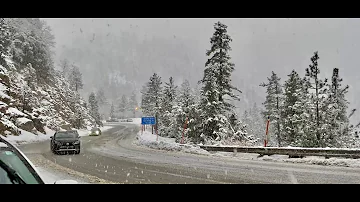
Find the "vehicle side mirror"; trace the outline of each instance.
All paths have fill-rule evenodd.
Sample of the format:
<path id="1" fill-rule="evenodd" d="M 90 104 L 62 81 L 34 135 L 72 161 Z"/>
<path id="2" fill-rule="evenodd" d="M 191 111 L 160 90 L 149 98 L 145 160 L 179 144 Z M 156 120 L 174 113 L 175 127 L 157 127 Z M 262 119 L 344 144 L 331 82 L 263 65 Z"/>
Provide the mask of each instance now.
<path id="1" fill-rule="evenodd" d="M 53 136 L 50 136 L 50 139 L 53 139 Z"/>

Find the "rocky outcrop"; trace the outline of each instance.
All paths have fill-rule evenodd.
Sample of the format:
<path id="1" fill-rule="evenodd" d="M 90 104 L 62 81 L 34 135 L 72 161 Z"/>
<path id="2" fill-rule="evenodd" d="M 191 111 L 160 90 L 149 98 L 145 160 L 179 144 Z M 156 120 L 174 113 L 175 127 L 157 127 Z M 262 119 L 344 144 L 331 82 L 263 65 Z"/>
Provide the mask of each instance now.
<path id="1" fill-rule="evenodd" d="M 16 121 L 15 125 L 20 128 L 26 131 L 31 132 L 33 131 L 34 127 L 34 122 L 31 120 L 27 118 L 21 117 L 19 118 L 17 118 Z"/>

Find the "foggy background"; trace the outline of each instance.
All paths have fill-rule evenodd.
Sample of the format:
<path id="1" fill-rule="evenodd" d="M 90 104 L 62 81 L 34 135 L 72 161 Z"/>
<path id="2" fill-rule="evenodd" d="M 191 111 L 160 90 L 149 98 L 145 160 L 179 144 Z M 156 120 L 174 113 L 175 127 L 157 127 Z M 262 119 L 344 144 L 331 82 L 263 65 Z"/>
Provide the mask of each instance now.
<path id="1" fill-rule="evenodd" d="M 339 68 L 340 77 L 344 78 L 343 85 L 349 84 L 350 88 L 347 98 L 350 102 L 350 108 L 360 108 L 360 90 L 356 87 L 360 84 L 358 75 L 360 64 L 360 19 L 354 19 L 263 19 L 164 19 L 90 19 L 53 19 L 44 19 L 52 28 L 56 43 L 55 53 L 56 63 L 65 58 L 79 66 L 83 76 L 84 88 L 81 93 L 86 99 L 90 92 L 103 88 L 109 100 L 116 100 L 124 94 L 130 96 L 134 89 L 138 95 L 138 99 L 140 103 L 140 90 L 142 85 L 149 80 L 150 76 L 155 72 L 161 76 L 163 83 L 172 75 L 178 85 L 186 77 L 194 88 L 202 77 L 206 58 L 205 51 L 210 48 L 210 38 L 214 31 L 213 26 L 215 22 L 220 21 L 228 26 L 228 32 L 234 41 L 230 44 L 232 50 L 230 54 L 235 65 L 235 71 L 232 78 L 235 85 L 242 91 L 241 101 L 237 103 L 239 112 L 243 112 L 255 102 L 260 106 L 265 99 L 264 89 L 258 85 L 266 81 L 272 70 L 280 76 L 282 84 L 288 75 L 294 68 L 302 78 L 310 62 L 310 58 L 315 51 L 319 51 L 319 65 L 321 78 L 330 78 L 334 67 Z M 360 117 L 357 112 L 352 121 L 358 122 Z"/>

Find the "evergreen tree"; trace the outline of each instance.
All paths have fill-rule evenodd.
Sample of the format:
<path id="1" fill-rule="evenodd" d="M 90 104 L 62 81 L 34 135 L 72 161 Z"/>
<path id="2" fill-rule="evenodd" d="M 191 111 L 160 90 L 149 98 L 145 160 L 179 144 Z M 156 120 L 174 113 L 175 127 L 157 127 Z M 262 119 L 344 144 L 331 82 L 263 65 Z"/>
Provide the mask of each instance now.
<path id="1" fill-rule="evenodd" d="M 68 78 L 71 88 L 77 92 L 81 89 L 83 88 L 82 77 L 82 75 L 79 69 L 76 65 L 72 65 L 72 67 Z"/>
<path id="2" fill-rule="evenodd" d="M 62 59 L 64 60 L 60 60 L 60 64 L 61 72 L 64 77 L 68 77 L 68 75 L 70 71 L 70 62 L 66 59 Z"/>
<path id="3" fill-rule="evenodd" d="M 314 146 L 321 147 L 325 147 L 324 141 L 322 136 L 328 128 L 327 128 L 326 124 L 326 120 L 327 106 L 325 100 L 327 78 L 324 81 L 319 78 L 320 70 L 318 66 L 318 62 L 319 58 L 317 50 L 311 58 L 311 63 L 307 69 L 306 67 L 306 77 L 310 92 L 311 95 L 310 100 L 309 109 L 311 109 L 310 116 L 310 129 L 309 133 L 315 134 L 315 138 L 308 138 L 307 146 L 313 147 Z"/>
<path id="4" fill-rule="evenodd" d="M 150 81 L 147 83 L 146 102 L 146 111 L 145 109 L 146 114 L 151 116 L 155 116 L 156 120 L 156 127 L 158 130 L 159 126 L 159 120 L 161 120 L 160 115 L 161 117 L 161 110 L 162 86 L 161 77 L 155 73 L 150 77 Z"/>
<path id="5" fill-rule="evenodd" d="M 201 102 L 200 106 L 203 112 L 202 119 L 204 120 L 201 133 L 202 138 L 204 142 L 221 140 L 228 137 L 229 133 L 229 123 L 226 116 L 231 113 L 233 106 L 229 101 L 229 99 L 239 100 L 239 96 L 234 94 L 233 91 L 241 92 L 231 84 L 231 74 L 234 70 L 234 64 L 229 61 L 230 60 L 229 51 L 231 50 L 230 46 L 231 38 L 227 33 L 227 26 L 217 21 L 214 26 L 215 31 L 213 35 L 210 39 L 211 49 L 205 53 L 209 57 L 206 63 L 203 78 L 200 82 L 202 84 L 201 95 Z"/>
<path id="6" fill-rule="evenodd" d="M 128 107 L 128 97 L 127 99 L 126 95 L 122 95 L 121 100 L 118 105 L 118 111 L 121 112 L 123 117 L 125 117 L 125 112 L 127 111 Z"/>
<path id="7" fill-rule="evenodd" d="M 177 86 L 174 85 L 174 81 L 172 76 L 171 78 L 170 76 L 168 84 L 166 81 L 165 84 L 163 94 L 162 107 L 162 111 L 165 113 L 170 113 L 172 109 L 172 107 L 175 101 L 176 97 Z"/>
<path id="8" fill-rule="evenodd" d="M 115 118 L 115 111 L 113 103 L 111 105 L 110 114 L 110 118 L 113 119 Z"/>
<path id="9" fill-rule="evenodd" d="M 283 102 L 282 91 L 282 87 L 280 83 L 280 79 L 277 75 L 277 74 L 272 71 L 272 74 L 270 78 L 267 78 L 269 82 L 260 84 L 260 86 L 265 87 L 266 87 L 266 99 L 264 103 L 263 104 L 265 108 L 265 111 L 263 112 L 263 116 L 265 120 L 269 117 L 270 117 L 270 124 L 275 126 L 277 128 L 274 130 L 270 129 L 268 130 L 275 131 L 278 146 L 282 146 L 281 141 L 282 143 L 281 130 L 282 126 L 281 125 L 281 117 Z"/>
<path id="10" fill-rule="evenodd" d="M 140 90 L 141 94 L 141 109 L 144 114 L 149 114 L 149 104 L 148 106 L 149 102 L 148 87 L 147 85 L 143 85 L 141 91 Z"/>
<path id="11" fill-rule="evenodd" d="M 327 136 L 325 137 L 327 146 L 336 146 L 334 147 L 346 146 L 350 139 L 349 126 L 349 119 L 347 113 L 349 103 L 346 99 L 346 94 L 348 91 L 349 86 L 348 85 L 342 88 L 341 84 L 342 80 L 339 76 L 339 68 L 333 68 L 332 83 L 327 85 L 328 89 L 327 98 L 326 102 L 328 107 L 327 110 L 327 119 L 329 126 L 326 132 Z"/>
<path id="12" fill-rule="evenodd" d="M 169 77 L 169 82 L 165 82 L 165 86 L 164 87 L 162 101 L 161 106 L 161 110 L 162 114 L 161 119 L 162 127 L 160 131 L 159 129 L 159 133 L 164 136 L 172 137 L 176 137 L 177 134 L 173 134 L 174 130 L 174 127 L 177 127 L 176 120 L 176 115 L 171 112 L 173 112 L 173 108 L 176 103 L 175 102 L 176 96 L 177 86 L 174 85 L 174 81 L 172 77 Z M 176 108 L 174 112 L 175 114 L 176 110 Z"/>
<path id="13" fill-rule="evenodd" d="M 14 33 L 12 43 L 10 47 L 10 52 L 14 61 L 19 64 L 23 67 L 31 63 L 32 67 L 36 70 L 36 77 L 38 82 L 43 83 L 50 83 L 54 81 L 52 73 L 54 69 L 53 65 L 52 54 L 51 49 L 55 46 L 54 37 L 51 32 L 51 28 L 46 25 L 45 21 L 41 20 L 38 18 L 12 18 L 8 20 L 9 25 L 14 28 Z"/>
<path id="14" fill-rule="evenodd" d="M 189 125 L 194 123 L 194 117 L 191 117 L 190 112 L 191 108 L 194 106 L 195 102 L 193 89 L 191 89 L 189 81 L 185 79 L 182 83 L 179 90 L 179 96 L 177 97 L 175 105 L 173 107 L 172 114 L 176 122 L 176 123 L 173 124 L 174 128 L 172 132 L 177 139 L 177 141 L 179 141 L 182 133 L 184 132 L 184 136 L 187 137 L 190 130 L 189 129 Z M 185 123 L 187 129 L 184 130 Z M 192 120 L 192 123 L 190 123 L 190 120 Z"/>
<path id="15" fill-rule="evenodd" d="M 182 108 L 182 112 L 183 110 L 186 115 L 189 111 L 189 107 L 195 103 L 195 98 L 193 90 L 191 89 L 189 81 L 185 79 L 181 85 L 180 87 L 179 96 L 179 104 Z"/>
<path id="16" fill-rule="evenodd" d="M 265 138 L 266 124 L 266 123 L 263 117 L 262 118 L 260 107 L 259 109 L 256 102 L 255 102 L 252 107 L 250 111 L 249 109 L 250 120 L 251 120 L 249 125 L 247 128 L 248 133 L 254 137 L 254 141 L 255 139 L 257 142 L 262 144 L 263 142 L 259 140 L 263 140 Z"/>
<path id="17" fill-rule="evenodd" d="M 10 27 L 7 23 L 5 18 L 0 18 L 0 65 L 5 66 L 6 66 L 6 63 L 3 56 L 8 55 L 10 44 L 11 46 L 11 37 L 12 35 Z"/>
<path id="18" fill-rule="evenodd" d="M 98 102 L 96 98 L 95 93 L 91 92 L 93 93 L 90 93 L 88 103 L 89 101 L 89 109 L 91 117 L 95 120 L 95 126 L 101 126 L 103 125 L 101 121 L 99 110 Z"/>
<path id="19" fill-rule="evenodd" d="M 98 102 L 98 103 L 100 107 L 106 105 L 108 103 L 106 97 L 105 93 L 103 88 L 101 88 L 97 91 L 96 95 Z"/>
<path id="20" fill-rule="evenodd" d="M 284 108 L 282 116 L 283 124 L 284 137 L 283 138 L 284 143 L 294 146 L 296 140 L 300 138 L 299 135 L 299 130 L 301 130 L 301 124 L 303 121 L 301 116 L 305 109 L 304 109 L 302 92 L 303 85 L 303 81 L 295 70 L 291 70 L 293 71 L 287 76 L 289 77 L 287 81 L 285 81 L 284 88 Z"/>
<path id="21" fill-rule="evenodd" d="M 134 119 L 135 117 L 136 113 L 135 115 L 137 108 L 138 110 L 138 104 L 135 92 L 133 91 L 130 98 L 129 103 L 129 109 L 130 109 L 132 110 L 134 114 Z"/>

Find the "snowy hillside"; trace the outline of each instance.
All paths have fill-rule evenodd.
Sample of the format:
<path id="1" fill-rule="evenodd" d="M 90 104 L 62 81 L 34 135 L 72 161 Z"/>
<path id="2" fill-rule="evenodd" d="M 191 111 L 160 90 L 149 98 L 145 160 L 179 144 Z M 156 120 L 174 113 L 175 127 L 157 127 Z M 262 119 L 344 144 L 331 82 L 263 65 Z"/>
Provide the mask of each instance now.
<path id="1" fill-rule="evenodd" d="M 25 131 L 35 134 L 47 134 L 47 131 L 74 128 L 78 129 L 87 128 L 94 120 L 89 114 L 85 101 L 80 97 L 78 89 L 81 89 L 81 73 L 78 73 L 76 78 L 72 77 L 68 77 L 62 72 L 55 70 L 52 49 L 55 43 L 51 30 L 45 23 L 37 18 L 0 18 L 0 113 L 1 117 L 0 124 L 0 134 L 5 135 L 17 135 L 26 133 Z"/>
<path id="2" fill-rule="evenodd" d="M 12 134 L 18 136 L 20 129 L 37 134 L 39 133 L 46 133 L 45 129 L 48 128 L 53 130 L 74 128 L 71 124 L 80 111 L 84 122 L 83 127 L 90 126 L 92 119 L 89 115 L 88 111 L 85 107 L 85 101 L 81 99 L 79 103 L 71 103 L 72 99 L 79 99 L 74 91 L 70 90 L 68 82 L 59 74 L 55 73 L 54 80 L 54 85 L 44 84 L 39 84 L 27 79 L 31 78 L 34 69 L 30 66 L 18 71 L 12 61 L 8 58 L 6 58 L 8 69 L 0 65 L 0 112 L 1 116 L 0 127 L 0 133 L 5 135 Z"/>

